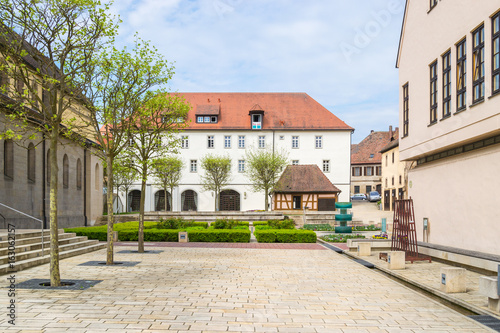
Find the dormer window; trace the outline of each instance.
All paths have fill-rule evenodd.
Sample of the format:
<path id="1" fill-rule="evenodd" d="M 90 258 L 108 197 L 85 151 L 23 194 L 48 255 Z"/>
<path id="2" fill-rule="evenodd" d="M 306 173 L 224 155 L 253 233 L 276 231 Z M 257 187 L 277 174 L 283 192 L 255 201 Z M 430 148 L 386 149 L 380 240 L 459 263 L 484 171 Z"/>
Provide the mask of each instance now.
<path id="1" fill-rule="evenodd" d="M 217 123 L 218 121 L 218 116 L 197 116 L 197 118 L 196 122 L 199 123 Z"/>
<path id="2" fill-rule="evenodd" d="M 220 105 L 197 105 L 196 108 L 196 122 L 199 123 L 218 123 L 218 118 L 220 114 Z"/>
<path id="3" fill-rule="evenodd" d="M 262 129 L 264 112 L 260 106 L 256 104 L 252 108 L 249 113 L 251 120 L 251 128 L 254 130 L 258 130 Z"/>

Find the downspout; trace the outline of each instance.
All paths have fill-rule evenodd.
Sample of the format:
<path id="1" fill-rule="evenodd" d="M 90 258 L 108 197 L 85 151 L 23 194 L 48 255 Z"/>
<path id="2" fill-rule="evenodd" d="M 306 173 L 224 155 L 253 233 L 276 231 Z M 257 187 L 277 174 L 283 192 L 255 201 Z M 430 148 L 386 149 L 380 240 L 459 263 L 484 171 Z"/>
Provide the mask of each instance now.
<path id="1" fill-rule="evenodd" d="M 83 206 L 84 222 L 84 226 L 88 226 L 88 221 L 86 205 L 87 205 L 87 147 L 85 147 L 84 150 L 84 164 L 83 162 L 84 167 L 83 169 L 84 175 L 84 190 L 83 197 L 84 195 L 83 202 Z"/>
<path id="2" fill-rule="evenodd" d="M 275 131 L 274 129 L 272 130 L 273 134 L 273 144 L 272 148 L 273 152 L 273 156 L 274 156 L 275 148 Z"/>
<path id="3" fill-rule="evenodd" d="M 42 134 L 43 147 L 42 170 L 43 170 L 42 179 L 42 189 L 43 193 L 42 198 L 42 213 L 43 225 L 43 229 L 47 229 L 46 205 L 46 176 L 47 172 L 46 167 L 47 167 L 46 162 L 46 154 L 47 156 L 46 147 L 46 142 L 45 133 Z"/>

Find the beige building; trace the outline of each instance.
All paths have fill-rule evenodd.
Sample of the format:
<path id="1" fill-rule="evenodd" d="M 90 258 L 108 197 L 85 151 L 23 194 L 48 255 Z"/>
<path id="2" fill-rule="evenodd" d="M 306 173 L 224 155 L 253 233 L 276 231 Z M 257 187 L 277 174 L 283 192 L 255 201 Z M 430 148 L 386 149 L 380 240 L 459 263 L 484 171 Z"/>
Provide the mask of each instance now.
<path id="1" fill-rule="evenodd" d="M 412 166 L 412 162 L 400 161 L 399 152 L 399 139 L 395 139 L 381 150 L 382 158 L 382 206 L 384 211 L 392 211 L 395 200 L 403 199 L 407 199 L 407 186 L 408 178 L 407 176 L 409 168 Z"/>
<path id="2" fill-rule="evenodd" d="M 498 192 L 500 182 L 500 1 L 457 0 L 451 1 L 425 1 L 407 0 L 397 61 L 400 79 L 400 134 L 399 147 L 401 160 L 416 163 L 415 168 L 408 173 L 409 186 L 408 193 L 414 200 L 417 237 L 430 243 L 495 254 L 500 254 L 500 222 L 500 201 Z M 428 228 L 424 230 L 423 220 L 428 219 Z"/>
<path id="3" fill-rule="evenodd" d="M 394 132 L 391 125 L 388 131 L 373 131 L 364 139 L 358 144 L 351 145 L 351 194 L 364 193 L 368 195 L 371 191 L 378 191 L 381 195 L 382 189 L 382 156 L 380 152 L 394 137 L 397 137 L 397 128 Z"/>

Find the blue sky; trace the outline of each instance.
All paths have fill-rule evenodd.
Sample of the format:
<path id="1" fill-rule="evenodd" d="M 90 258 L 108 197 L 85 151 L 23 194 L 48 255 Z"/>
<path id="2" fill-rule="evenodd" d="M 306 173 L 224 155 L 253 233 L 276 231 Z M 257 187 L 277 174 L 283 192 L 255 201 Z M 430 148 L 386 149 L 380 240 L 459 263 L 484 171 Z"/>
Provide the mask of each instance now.
<path id="1" fill-rule="evenodd" d="M 388 130 L 389 125 L 398 126 L 398 75 L 395 64 L 405 0 L 312 0 L 308 1 L 288 0 L 115 0 L 114 10 L 122 19 L 118 42 L 123 45 L 131 44 L 135 31 L 142 39 L 150 40 L 169 61 L 175 62 L 176 73 L 170 85 L 171 91 L 192 92 L 305 92 L 355 129 L 352 143 L 358 143 L 372 130 Z"/>

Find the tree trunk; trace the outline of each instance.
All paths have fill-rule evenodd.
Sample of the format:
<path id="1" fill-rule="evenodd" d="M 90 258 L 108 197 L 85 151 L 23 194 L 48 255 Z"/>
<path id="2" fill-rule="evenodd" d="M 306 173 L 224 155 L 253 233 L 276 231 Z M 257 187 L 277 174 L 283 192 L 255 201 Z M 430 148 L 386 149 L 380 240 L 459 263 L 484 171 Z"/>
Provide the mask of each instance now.
<path id="1" fill-rule="evenodd" d="M 107 199 L 107 206 L 108 210 L 107 221 L 107 248 L 106 265 L 114 265 L 114 255 L 113 232 L 114 217 L 113 212 L 113 192 L 109 190 L 113 185 L 113 169 L 112 171 L 113 159 L 108 155 L 106 159 L 107 165 L 107 180 L 108 184 Z"/>
<path id="2" fill-rule="evenodd" d="M 268 209 L 268 190 L 269 189 L 265 188 L 265 210 L 267 213 Z"/>
<path id="3" fill-rule="evenodd" d="M 169 211 L 168 210 L 167 207 L 168 209 L 168 203 L 167 199 L 168 201 L 167 190 L 165 186 L 164 188 L 164 204 L 165 212 Z"/>
<path id="4" fill-rule="evenodd" d="M 147 167 L 143 167 L 143 172 L 141 176 L 142 181 L 141 182 L 141 191 L 140 206 L 139 219 L 138 242 L 138 252 L 140 253 L 144 253 L 144 221 L 145 199 L 146 182 L 147 172 Z"/>
<path id="5" fill-rule="evenodd" d="M 50 152 L 49 156 L 51 169 L 50 176 L 50 251 L 50 283 L 52 287 L 61 286 L 59 263 L 58 230 L 58 167 L 57 154 L 59 134 L 59 126 L 54 126 L 50 135 Z"/>

